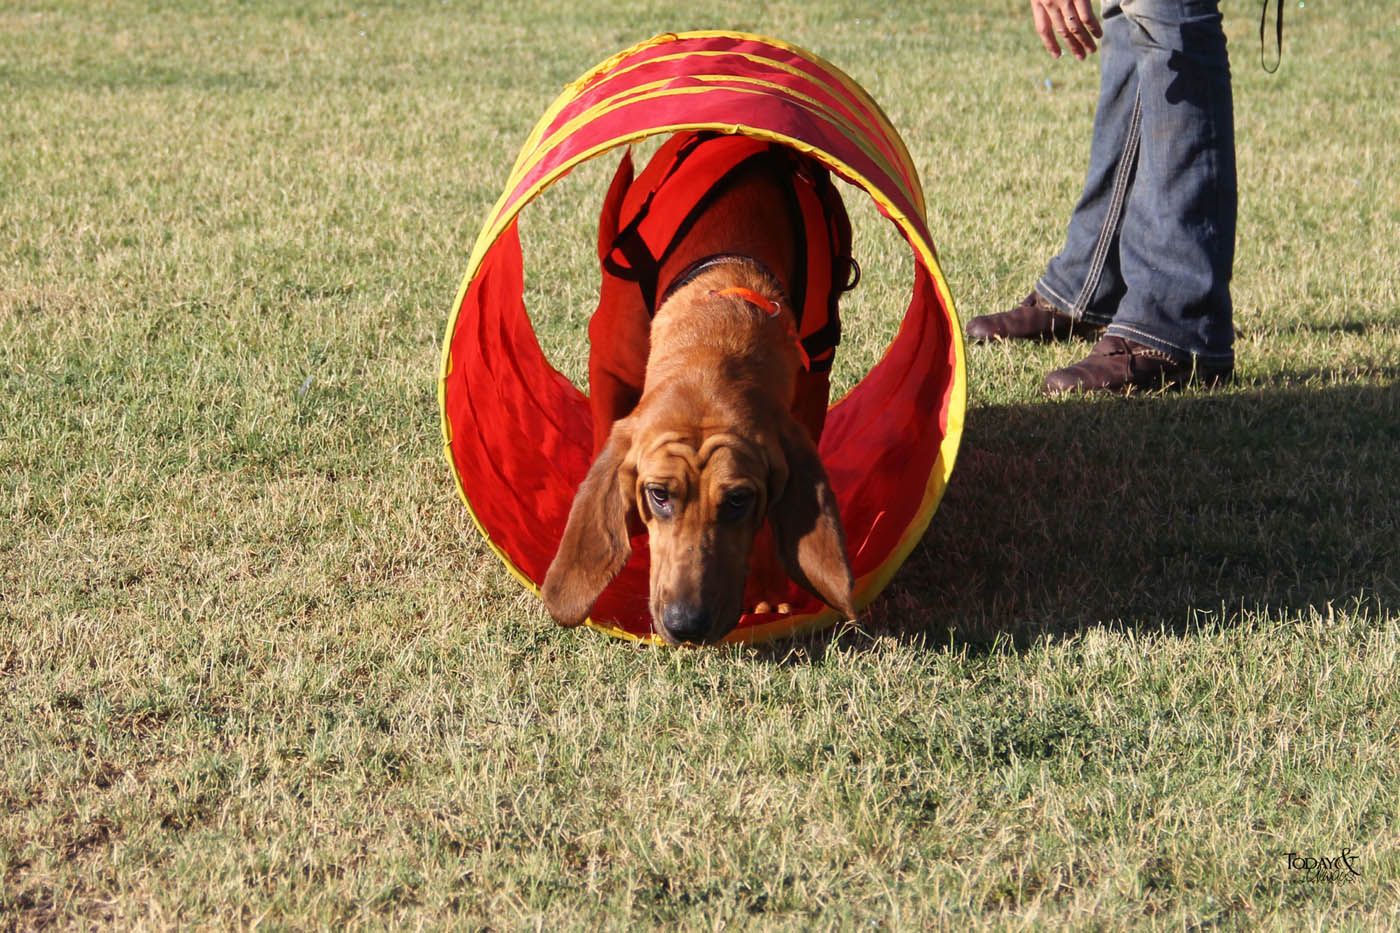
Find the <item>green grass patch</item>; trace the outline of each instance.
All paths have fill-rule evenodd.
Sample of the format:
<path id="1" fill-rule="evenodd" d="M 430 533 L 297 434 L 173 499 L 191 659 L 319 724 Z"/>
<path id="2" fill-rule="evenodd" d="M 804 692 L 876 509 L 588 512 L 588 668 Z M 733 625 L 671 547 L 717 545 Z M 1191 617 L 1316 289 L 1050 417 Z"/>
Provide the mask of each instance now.
<path id="1" fill-rule="evenodd" d="M 0 4 L 0 928 L 189 926 L 575 928 L 1380 927 L 1400 902 L 1397 496 L 1400 467 L 1400 183 L 1394 34 L 1400 3 L 1290 5 L 1283 69 L 1269 77 L 1258 68 L 1254 8 L 1229 3 L 1242 195 L 1236 282 L 1238 379 L 1228 390 L 1155 398 L 1043 401 L 1039 379 L 1084 346 L 970 348 L 968 422 L 954 478 L 923 542 L 859 625 L 770 648 L 669 652 L 556 629 L 474 532 L 441 456 L 435 387 L 441 333 L 475 236 L 527 132 L 564 83 L 610 54 L 654 32 L 717 26 L 763 32 L 809 47 L 861 81 L 889 113 L 921 171 L 940 260 L 964 316 L 1011 306 L 1057 247 L 1083 172 L 1098 72 L 1040 52 L 1023 4 L 484 3 Z M 612 159 L 584 166 L 526 209 L 527 299 L 543 345 L 564 372 L 582 379 L 584 323 L 595 299 L 594 223 Z M 908 251 L 869 205 L 851 198 L 864 281 L 851 298 L 835 381 L 849 388 L 883 352 L 908 299 Z M 1319 872 L 1306 863 L 1347 852 L 1349 868 Z"/>

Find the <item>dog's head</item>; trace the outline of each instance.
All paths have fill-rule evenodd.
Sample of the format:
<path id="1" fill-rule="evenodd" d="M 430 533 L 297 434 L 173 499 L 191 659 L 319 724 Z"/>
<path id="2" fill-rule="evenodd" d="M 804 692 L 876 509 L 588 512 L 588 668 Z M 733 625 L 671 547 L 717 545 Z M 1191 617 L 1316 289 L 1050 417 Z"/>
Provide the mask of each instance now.
<path id="1" fill-rule="evenodd" d="M 667 643 L 712 643 L 733 630 L 743 610 L 741 600 L 755 537 L 766 519 L 771 524 L 780 558 L 791 579 L 830 605 L 852 617 L 852 577 L 835 497 L 818 455 L 806 432 L 786 411 L 776 409 L 707 428 L 708 419 L 684 412 L 688 401 L 662 395 L 647 400 L 629 417 L 617 422 L 576 495 L 559 548 L 544 582 L 543 595 L 549 612 L 564 626 L 582 623 L 600 593 L 625 564 L 630 552 L 629 521 L 641 521 L 648 531 L 650 558 L 650 607 L 654 629 Z"/>

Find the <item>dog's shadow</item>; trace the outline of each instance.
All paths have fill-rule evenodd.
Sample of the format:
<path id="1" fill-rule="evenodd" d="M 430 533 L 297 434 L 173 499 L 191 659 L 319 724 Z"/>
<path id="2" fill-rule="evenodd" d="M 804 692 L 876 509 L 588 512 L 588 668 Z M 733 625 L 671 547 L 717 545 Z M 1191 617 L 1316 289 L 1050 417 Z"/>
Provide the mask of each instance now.
<path id="1" fill-rule="evenodd" d="M 1225 392 L 1119 399 L 1083 399 L 970 409 L 954 474 L 927 533 L 892 582 L 863 616 L 861 631 L 942 644 L 985 645 L 998 638 L 1023 643 L 1048 633 L 1068 634 L 1099 625 L 1182 632 L 1205 621 L 1228 623 L 1242 611 L 1281 614 L 1334 604 L 1339 610 L 1361 602 L 1390 611 L 1400 606 L 1400 495 L 1400 387 L 1389 385 L 1309 389 L 1262 382 Z M 838 632 L 786 650 L 817 661 L 832 639 L 851 640 Z M 1304 383 L 1306 373 L 1277 381 Z"/>

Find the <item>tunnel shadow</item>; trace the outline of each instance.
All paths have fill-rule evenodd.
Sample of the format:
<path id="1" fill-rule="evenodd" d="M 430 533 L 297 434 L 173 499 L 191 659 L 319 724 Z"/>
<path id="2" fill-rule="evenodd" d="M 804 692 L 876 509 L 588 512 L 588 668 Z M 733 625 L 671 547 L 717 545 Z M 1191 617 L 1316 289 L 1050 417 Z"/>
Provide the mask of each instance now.
<path id="1" fill-rule="evenodd" d="M 1393 373 L 1379 375 L 1392 384 L 1303 389 L 1247 384 L 1226 392 L 1120 399 L 1077 399 L 971 409 L 953 477 L 925 537 L 867 615 L 865 630 L 947 643 L 984 644 L 999 638 L 1019 642 L 1101 626 L 1181 632 L 1211 617 L 1227 621 L 1243 609 L 1283 613 L 1362 601 L 1388 612 L 1400 608 L 1400 564 L 1395 531 L 1400 519 L 1400 389 Z"/>

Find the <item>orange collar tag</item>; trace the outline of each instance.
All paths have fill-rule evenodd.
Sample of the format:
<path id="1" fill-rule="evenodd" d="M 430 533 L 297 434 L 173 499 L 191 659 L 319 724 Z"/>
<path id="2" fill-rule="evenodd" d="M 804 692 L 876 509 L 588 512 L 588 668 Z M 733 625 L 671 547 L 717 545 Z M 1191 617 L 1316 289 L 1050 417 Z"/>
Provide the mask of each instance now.
<path id="1" fill-rule="evenodd" d="M 733 286 L 712 292 L 716 295 L 738 297 L 752 305 L 764 311 L 771 317 L 777 318 L 779 310 L 779 305 L 765 296 L 749 288 L 741 286 Z M 804 370 L 811 371 L 811 360 L 800 339 L 789 323 L 786 328 L 798 352 Z"/>
<path id="2" fill-rule="evenodd" d="M 714 293 L 721 296 L 736 296 L 764 310 L 771 316 L 776 316 L 779 309 L 777 304 L 765 296 L 751 289 L 741 286 L 731 286 Z"/>

